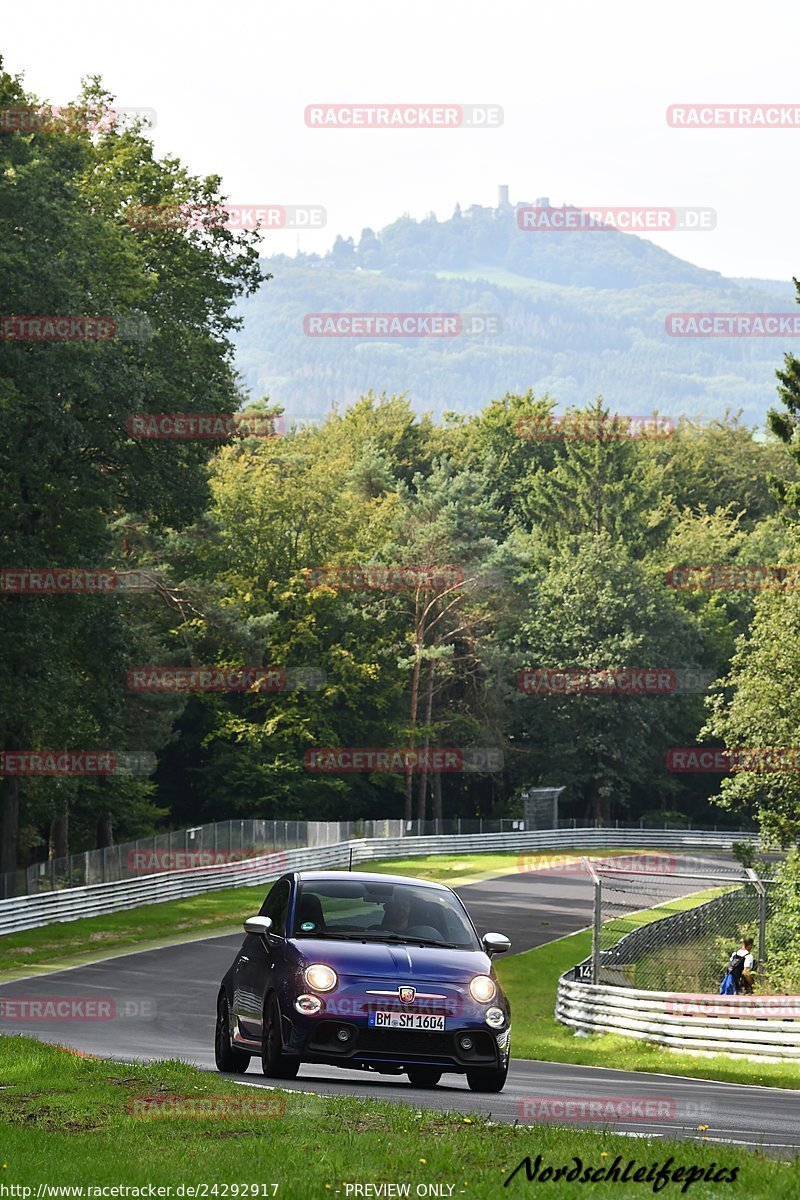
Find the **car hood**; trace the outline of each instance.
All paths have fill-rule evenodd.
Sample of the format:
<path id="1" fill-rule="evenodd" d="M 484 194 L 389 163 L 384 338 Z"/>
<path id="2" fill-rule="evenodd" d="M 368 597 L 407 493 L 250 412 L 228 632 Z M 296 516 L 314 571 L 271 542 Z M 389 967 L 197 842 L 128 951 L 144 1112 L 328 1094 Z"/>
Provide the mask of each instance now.
<path id="1" fill-rule="evenodd" d="M 491 970 L 491 961 L 484 951 L 457 950 L 401 944 L 346 942 L 331 939 L 299 938 L 293 940 L 293 944 L 306 963 L 324 962 L 333 968 L 340 977 L 355 976 L 362 978 L 383 979 L 405 978 L 435 982 L 464 983 L 477 974 L 488 974 Z"/>

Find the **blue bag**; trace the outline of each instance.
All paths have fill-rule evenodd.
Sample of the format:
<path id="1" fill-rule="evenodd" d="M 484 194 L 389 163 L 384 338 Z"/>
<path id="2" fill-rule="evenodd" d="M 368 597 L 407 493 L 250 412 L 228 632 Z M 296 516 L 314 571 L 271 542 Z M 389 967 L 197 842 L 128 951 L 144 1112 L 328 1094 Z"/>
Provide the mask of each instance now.
<path id="1" fill-rule="evenodd" d="M 728 995 L 737 994 L 737 988 L 735 976 L 733 975 L 731 971 L 727 971 L 722 981 L 720 988 L 720 995 Z"/>

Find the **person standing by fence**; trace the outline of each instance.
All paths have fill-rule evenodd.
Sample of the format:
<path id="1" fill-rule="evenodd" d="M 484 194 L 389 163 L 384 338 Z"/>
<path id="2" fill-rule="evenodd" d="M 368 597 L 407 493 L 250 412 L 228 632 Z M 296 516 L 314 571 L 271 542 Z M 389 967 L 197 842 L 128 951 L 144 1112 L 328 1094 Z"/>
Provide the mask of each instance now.
<path id="1" fill-rule="evenodd" d="M 753 938 L 745 937 L 742 941 L 741 946 L 732 954 L 720 988 L 720 994 L 753 994 L 753 975 L 754 957 L 752 953 Z"/>

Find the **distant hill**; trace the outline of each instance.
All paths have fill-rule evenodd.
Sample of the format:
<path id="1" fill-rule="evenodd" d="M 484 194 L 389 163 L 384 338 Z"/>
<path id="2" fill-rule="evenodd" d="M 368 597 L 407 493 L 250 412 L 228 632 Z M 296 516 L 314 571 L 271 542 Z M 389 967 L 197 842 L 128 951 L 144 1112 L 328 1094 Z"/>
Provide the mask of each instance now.
<path id="1" fill-rule="evenodd" d="M 475 411 L 507 391 L 548 391 L 560 408 L 589 401 L 600 392 L 614 411 L 711 419 L 729 408 L 742 409 L 746 420 L 759 425 L 776 398 L 775 372 L 786 350 L 799 348 L 783 338 L 673 338 L 666 335 L 663 323 L 668 312 L 793 311 L 795 302 L 792 282 L 727 278 L 678 258 L 645 239 L 608 230 L 588 232 L 522 232 L 511 208 L 474 208 L 445 220 L 401 218 L 377 233 L 366 228 L 357 243 L 339 238 L 328 255 L 273 256 L 263 264 L 275 277 L 238 308 L 246 323 L 237 339 L 237 365 L 253 398 L 266 394 L 285 406 L 288 417 L 309 420 L 368 391 L 407 392 L 420 412 Z M 431 312 L 499 315 L 503 327 L 497 335 L 444 338 L 317 338 L 304 335 L 303 316 L 321 312 Z"/>

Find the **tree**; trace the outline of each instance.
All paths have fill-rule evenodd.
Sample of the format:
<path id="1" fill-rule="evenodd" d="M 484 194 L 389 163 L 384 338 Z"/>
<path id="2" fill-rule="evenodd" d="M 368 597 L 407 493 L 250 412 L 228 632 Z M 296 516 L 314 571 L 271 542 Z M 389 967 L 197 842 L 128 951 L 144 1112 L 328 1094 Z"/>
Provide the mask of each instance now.
<path id="1" fill-rule="evenodd" d="M 727 413 L 723 419 L 711 421 L 702 427 L 687 421 L 679 422 L 674 435 L 652 442 L 653 455 L 666 466 L 668 488 L 678 509 L 705 510 L 712 514 L 719 510 L 739 511 L 747 529 L 778 511 L 778 502 L 770 483 L 770 476 L 788 482 L 797 477 L 797 469 L 777 437 L 755 438 L 756 431 L 743 424 L 738 414 Z"/>
<path id="2" fill-rule="evenodd" d="M 751 629 L 739 637 L 730 669 L 709 701 L 710 714 L 702 735 L 716 739 L 729 749 L 800 747 L 800 598 L 797 592 L 784 589 L 758 597 Z M 718 800 L 721 807 L 756 817 L 764 834 L 789 845 L 800 833 L 800 771 L 789 763 L 786 769 L 738 770 L 723 779 Z"/>
<path id="3" fill-rule="evenodd" d="M 538 436 L 547 436 L 557 448 L 553 467 L 538 466 L 531 470 L 525 482 L 524 508 L 529 528 L 536 530 L 536 537 L 546 549 L 574 547 L 586 533 L 596 537 L 604 535 L 629 547 L 640 559 L 656 543 L 667 522 L 660 508 L 663 495 L 663 471 L 635 437 L 630 436 L 622 419 L 612 415 L 599 398 L 586 410 L 570 410 L 559 424 L 544 423 Z"/>
<path id="4" fill-rule="evenodd" d="M 570 560 L 555 558 L 533 586 L 518 646 L 520 667 L 604 672 L 638 668 L 676 668 L 694 665 L 701 647 L 698 634 L 648 569 L 637 563 L 626 548 L 603 533 L 583 536 Z M 650 794 L 674 795 L 674 786 L 663 774 L 663 753 L 681 732 L 692 727 L 692 697 L 580 693 L 519 696 L 515 742 L 528 751 L 530 768 L 545 785 L 568 785 L 566 800 L 572 800 L 581 816 L 607 824 L 613 815 L 624 815 L 637 788 L 647 787 Z"/>
<path id="5" fill-rule="evenodd" d="M 0 338 L 0 473 L 4 478 L 0 547 L 3 568 L 128 566 L 112 528 L 127 512 L 152 525 L 181 524 L 198 515 L 208 498 L 204 466 L 214 449 L 208 442 L 144 443 L 128 435 L 126 420 L 136 412 L 234 412 L 238 405 L 229 335 L 238 325 L 229 312 L 233 298 L 261 282 L 254 235 L 229 233 L 219 215 L 218 179 L 193 179 L 174 159 L 159 163 L 141 129 L 92 133 L 89 124 L 108 110 L 112 98 L 91 80 L 68 118 L 56 127 L 4 133 L 0 145 L 0 286 L 5 314 L 103 316 L 134 337 L 58 342 Z M 0 675 L 0 742 L 6 749 L 95 748 L 76 739 L 121 749 L 128 633 L 124 607 L 105 597 L 5 595 L 0 606 L 0 636 L 8 654 Z M 46 788 L 9 776 L 3 782 L 0 872 L 17 866 L 21 802 L 30 794 L 34 804 Z M 194 204 L 204 215 L 197 229 L 139 228 L 126 219 L 130 205 Z M 17 79 L 0 70 L 1 108 L 40 107 Z M 58 800 L 54 836 L 62 847 L 68 822 L 64 802 Z M 93 794 L 94 786 L 65 783 L 50 795 Z"/>

